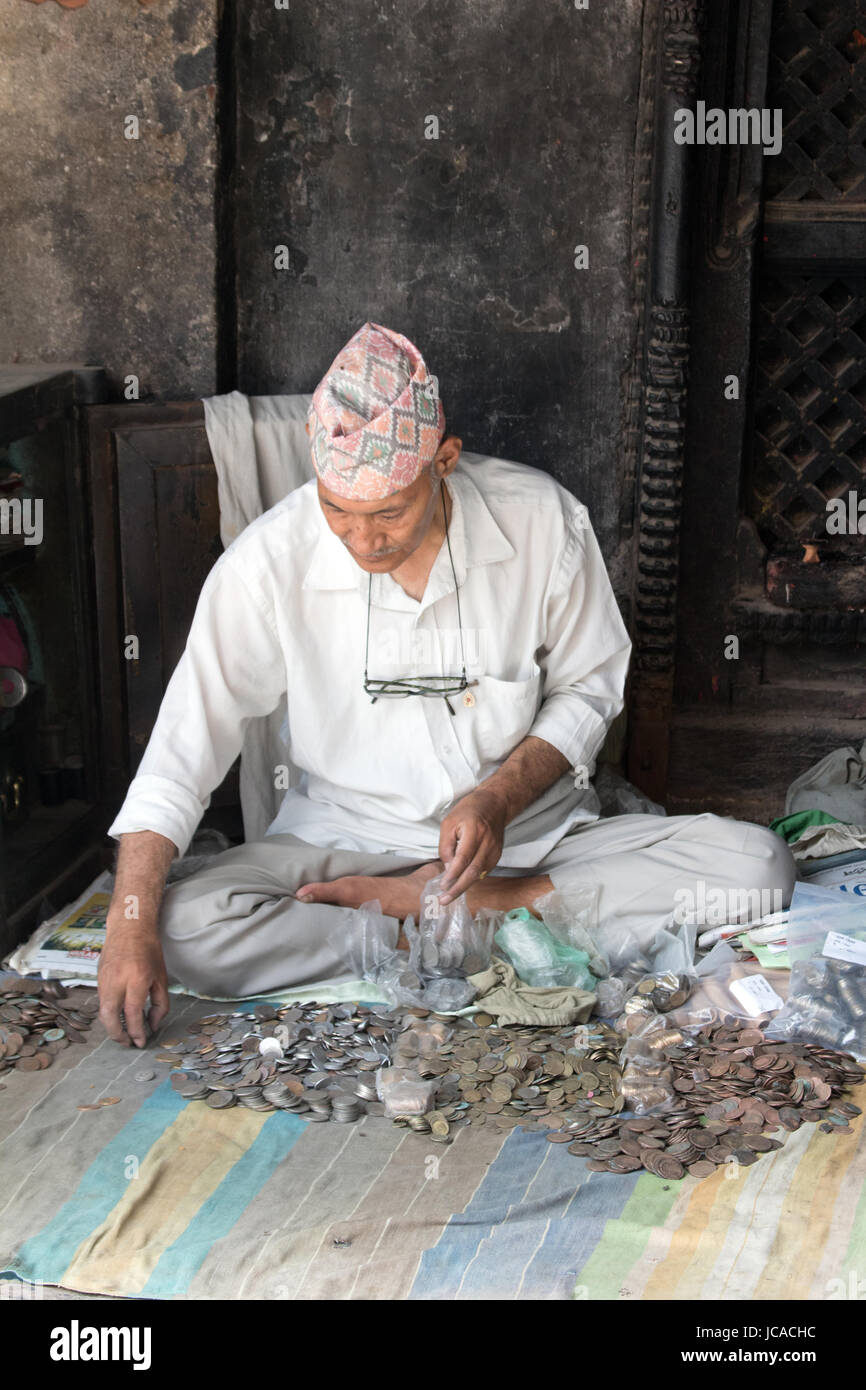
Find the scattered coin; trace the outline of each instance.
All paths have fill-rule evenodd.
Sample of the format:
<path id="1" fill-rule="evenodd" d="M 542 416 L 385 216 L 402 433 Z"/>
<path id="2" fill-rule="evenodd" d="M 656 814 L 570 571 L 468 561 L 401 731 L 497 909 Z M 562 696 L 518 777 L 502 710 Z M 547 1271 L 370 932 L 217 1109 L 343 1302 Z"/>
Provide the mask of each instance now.
<path id="1" fill-rule="evenodd" d="M 86 986 L 65 987 L 58 981 L 47 981 L 30 977 L 6 977 L 0 983 L 0 1075 L 12 1070 L 35 1071 L 49 1067 L 57 1054 L 72 1043 L 83 1040 L 98 1011 L 98 1000 L 94 991 Z"/>

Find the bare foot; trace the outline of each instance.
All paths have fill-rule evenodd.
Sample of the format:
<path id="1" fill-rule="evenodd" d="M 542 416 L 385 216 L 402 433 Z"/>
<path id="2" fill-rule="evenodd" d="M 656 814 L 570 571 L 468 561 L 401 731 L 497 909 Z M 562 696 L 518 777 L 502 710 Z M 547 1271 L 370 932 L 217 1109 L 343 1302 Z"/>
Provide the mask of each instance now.
<path id="1" fill-rule="evenodd" d="M 296 891 L 298 901 L 325 903 L 358 909 L 364 902 L 379 900 L 384 915 L 395 917 L 401 920 L 410 915 L 418 917 L 423 889 L 427 882 L 443 870 L 441 860 L 419 866 L 409 873 L 383 876 L 346 876 L 329 882 L 305 884 Z"/>

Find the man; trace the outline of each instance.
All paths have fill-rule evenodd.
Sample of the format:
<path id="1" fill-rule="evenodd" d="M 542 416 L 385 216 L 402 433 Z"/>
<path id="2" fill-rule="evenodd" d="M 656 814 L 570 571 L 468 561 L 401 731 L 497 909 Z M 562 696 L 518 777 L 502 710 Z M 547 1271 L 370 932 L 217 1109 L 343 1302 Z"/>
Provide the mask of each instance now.
<path id="1" fill-rule="evenodd" d="M 121 841 L 100 976 L 101 1015 L 112 1038 L 143 1047 L 147 1027 L 156 1028 L 168 1012 L 167 980 L 216 997 L 240 997 L 347 974 L 338 930 L 361 903 L 377 898 L 393 925 L 419 909 L 422 886 L 445 866 L 445 898 L 466 893 L 470 909 L 530 906 L 547 890 L 594 884 L 601 920 L 619 920 L 645 941 L 669 918 L 679 889 L 780 889 L 789 901 L 794 865 L 785 843 L 768 830 L 712 816 L 627 815 L 604 821 L 588 778 L 610 724 L 622 708 L 630 645 L 585 508 L 544 472 L 503 460 L 461 460 L 461 439 L 448 435 L 437 385 L 416 346 L 397 333 L 366 322 L 337 357 L 313 396 L 307 424 L 316 476 L 250 525 L 220 558 L 203 586 L 183 656 L 169 682 L 147 750 L 110 833 Z M 234 847 L 165 891 L 169 863 L 186 850 L 208 801 L 240 750 L 247 721 L 273 711 L 286 695 L 288 755 L 302 774 L 262 841 Z"/>

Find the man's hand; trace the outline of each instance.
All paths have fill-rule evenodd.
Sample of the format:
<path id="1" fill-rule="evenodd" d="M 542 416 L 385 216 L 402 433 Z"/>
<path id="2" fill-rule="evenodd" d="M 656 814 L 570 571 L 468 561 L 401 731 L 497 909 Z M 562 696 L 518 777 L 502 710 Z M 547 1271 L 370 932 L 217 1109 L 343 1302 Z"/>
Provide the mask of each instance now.
<path id="1" fill-rule="evenodd" d="M 122 921 L 113 926 L 109 923 L 98 969 L 99 1016 L 110 1037 L 126 1046 L 144 1047 L 147 1040 L 147 1026 L 154 1033 L 169 1012 L 169 999 L 166 968 L 156 928 L 149 929 L 142 924 Z M 144 1013 L 148 995 L 151 1003 L 146 1023 Z"/>
<path id="2" fill-rule="evenodd" d="M 144 1012 L 148 994 L 151 1002 L 147 1023 L 154 1032 L 169 1012 L 167 974 L 159 941 L 158 926 L 161 898 L 169 867 L 177 852 L 177 845 L 160 833 L 144 830 L 121 835 L 113 893 L 106 924 L 106 940 L 101 953 L 98 975 L 100 1018 L 111 1038 L 125 1045 L 146 1046 L 147 1034 Z"/>
<path id="3" fill-rule="evenodd" d="M 466 796 L 455 805 L 443 821 L 440 829 L 439 856 L 445 864 L 440 900 L 444 905 L 463 894 L 470 886 L 498 863 L 502 850 L 505 831 L 508 821 L 508 807 L 506 799 L 493 790 L 482 786 Z"/>

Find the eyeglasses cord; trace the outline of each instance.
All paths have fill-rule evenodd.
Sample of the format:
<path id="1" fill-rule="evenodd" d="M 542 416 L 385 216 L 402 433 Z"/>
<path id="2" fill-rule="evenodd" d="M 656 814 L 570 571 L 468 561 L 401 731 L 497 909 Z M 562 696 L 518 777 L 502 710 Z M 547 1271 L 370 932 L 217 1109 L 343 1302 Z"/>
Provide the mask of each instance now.
<path id="1" fill-rule="evenodd" d="M 440 482 L 440 488 L 442 499 L 446 543 L 455 587 L 455 595 L 457 607 L 459 637 L 461 650 L 461 660 L 462 672 L 461 679 L 466 680 L 466 674 L 465 651 L 462 630 L 462 616 L 459 593 L 459 589 L 450 541 L 450 533 L 446 500 L 444 478 Z M 368 682 L 369 637 L 370 631 L 372 582 L 372 572 L 368 577 L 368 597 L 365 650 L 364 681 Z M 442 696 L 452 714 L 453 710 L 446 696 Z"/>

